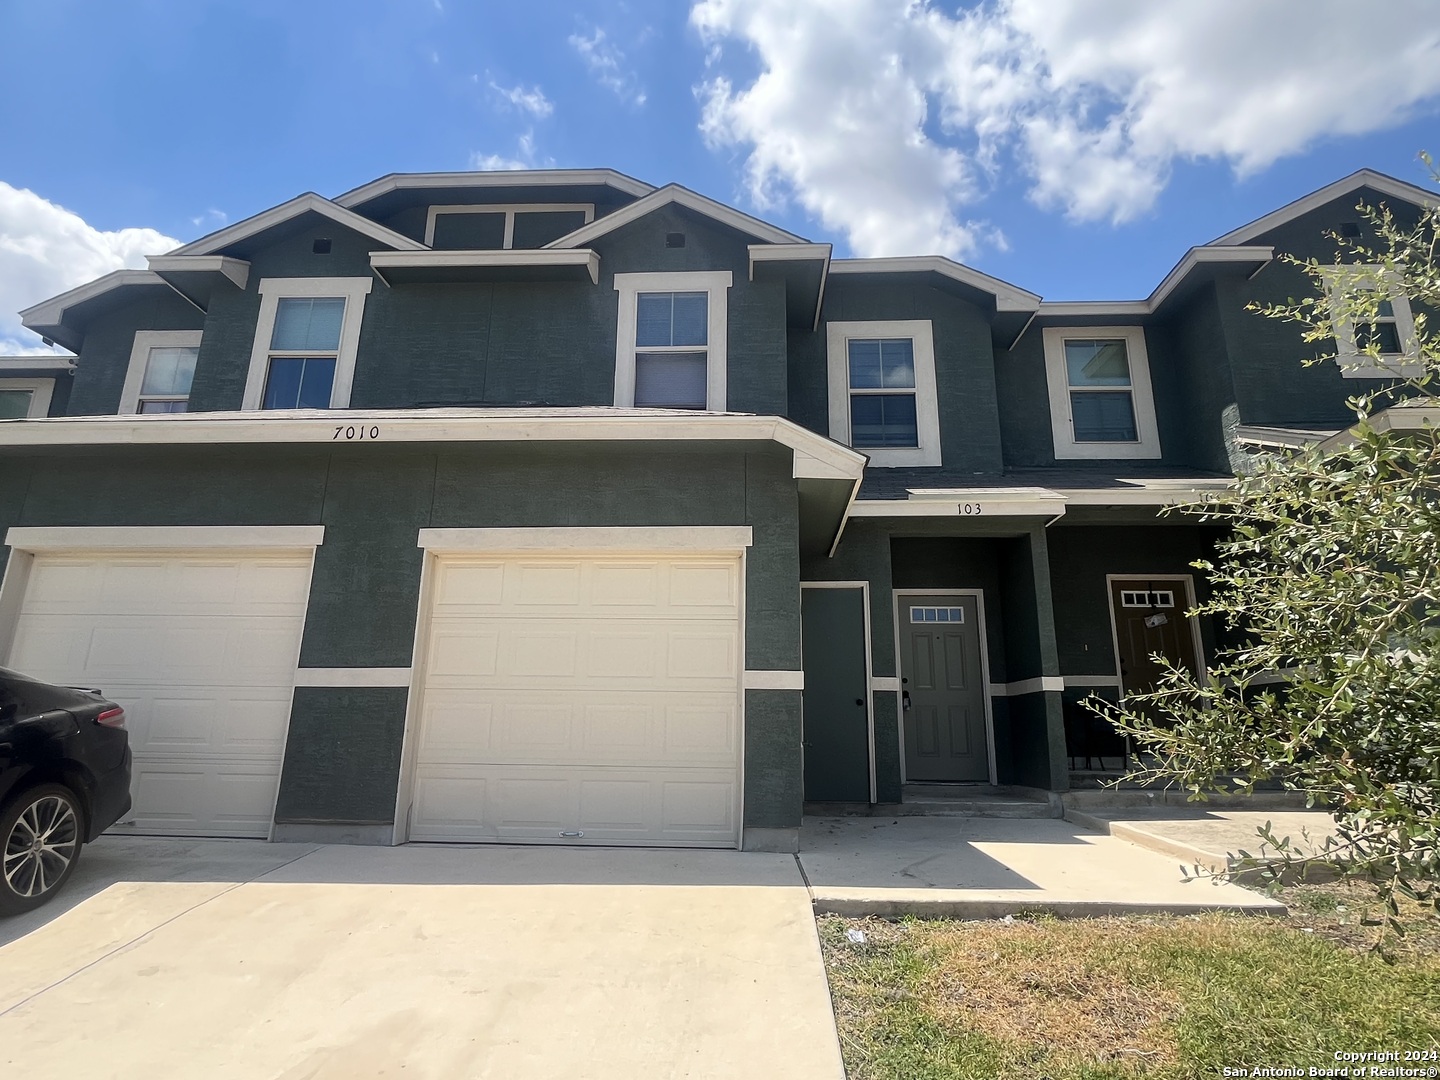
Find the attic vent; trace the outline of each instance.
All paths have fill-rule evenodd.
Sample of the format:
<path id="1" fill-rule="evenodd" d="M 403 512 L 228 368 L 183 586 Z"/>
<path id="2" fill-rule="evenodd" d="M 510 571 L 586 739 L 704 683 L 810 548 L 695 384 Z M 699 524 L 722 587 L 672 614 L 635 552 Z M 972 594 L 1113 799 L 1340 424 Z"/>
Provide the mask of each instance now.
<path id="1" fill-rule="evenodd" d="M 666 234 L 666 248 L 684 248 L 686 245 L 686 239 L 685 234 L 677 232 L 671 232 Z"/>
<path id="2" fill-rule="evenodd" d="M 1358 238 L 1362 235 L 1359 224 L 1355 222 L 1343 222 L 1340 227 L 1340 232 L 1343 237 L 1350 238 Z"/>
<path id="3" fill-rule="evenodd" d="M 312 248 L 313 253 L 318 254 L 327 254 L 331 253 L 332 247 L 332 242 L 331 238 L 318 238 L 313 241 Z"/>

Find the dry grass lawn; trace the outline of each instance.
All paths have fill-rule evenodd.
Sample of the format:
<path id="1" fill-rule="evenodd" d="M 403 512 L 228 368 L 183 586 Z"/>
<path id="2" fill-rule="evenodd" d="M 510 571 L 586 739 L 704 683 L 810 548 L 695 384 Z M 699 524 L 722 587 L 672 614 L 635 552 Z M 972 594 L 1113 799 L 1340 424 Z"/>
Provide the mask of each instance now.
<path id="1" fill-rule="evenodd" d="M 1219 1077 L 1223 1066 L 1334 1066 L 1333 1051 L 1440 1048 L 1440 922 L 1411 911 L 1411 932 L 1385 958 L 1371 949 L 1380 930 L 1365 923 L 1364 893 L 1351 885 L 1302 886 L 1281 895 L 1298 914 L 1289 919 L 1212 915 L 992 922 L 858 920 L 822 916 L 820 930 L 847 1070 L 850 1080 L 949 1080 L 1155 1078 Z M 847 940 L 847 929 L 865 933 L 863 945 Z"/>

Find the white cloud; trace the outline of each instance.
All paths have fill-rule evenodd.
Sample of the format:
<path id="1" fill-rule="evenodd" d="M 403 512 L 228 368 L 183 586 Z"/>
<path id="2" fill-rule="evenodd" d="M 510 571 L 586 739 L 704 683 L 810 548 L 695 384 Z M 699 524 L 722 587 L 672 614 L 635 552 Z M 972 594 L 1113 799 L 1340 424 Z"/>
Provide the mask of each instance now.
<path id="1" fill-rule="evenodd" d="M 608 39 L 603 29 L 596 27 L 591 35 L 572 34 L 568 39 L 569 43 L 583 59 L 596 81 L 613 92 L 623 101 L 638 107 L 646 103 L 646 94 L 635 73 L 626 67 L 624 53 Z"/>
<path id="2" fill-rule="evenodd" d="M 759 204 L 792 197 L 828 228 L 846 233 L 858 254 L 877 255 L 934 251 L 962 256 L 993 242 L 987 224 L 966 219 L 988 190 L 1002 184 L 1023 183 L 1033 202 L 1080 220 L 1129 221 L 1150 211 L 1176 161 L 1206 159 L 1227 162 L 1239 176 L 1255 172 L 1324 138 L 1382 130 L 1435 106 L 1440 90 L 1440 37 L 1430 0 L 1391 0 L 1383 22 L 1404 34 L 1373 33 L 1350 0 L 1313 0 L 1303 7 L 1230 0 L 992 0 L 954 14 L 919 0 L 699 0 L 690 15 L 710 49 L 711 72 L 700 87 L 703 132 L 711 146 L 741 149 L 749 195 Z M 760 73 L 742 86 L 728 71 L 728 47 L 738 43 L 752 52 Z"/>
<path id="3" fill-rule="evenodd" d="M 554 167 L 555 161 L 552 157 L 538 158 L 533 132 L 528 130 L 517 139 L 516 156 L 512 157 L 504 154 L 475 152 L 470 157 L 470 168 L 483 171 L 529 170 Z"/>
<path id="4" fill-rule="evenodd" d="M 525 112 L 538 119 L 542 119 L 551 115 L 554 110 L 553 103 L 548 100 L 539 85 L 529 88 L 520 85 L 510 88 L 506 88 L 491 80 L 489 85 L 492 90 L 518 110 Z"/>
<path id="5" fill-rule="evenodd" d="M 145 268 L 145 256 L 166 252 L 181 243 L 150 228 L 129 228 L 113 231 L 96 230 L 78 215 L 31 192 L 0 181 L 0 356 L 44 352 L 40 339 L 21 326 L 17 311 L 122 267 Z"/>

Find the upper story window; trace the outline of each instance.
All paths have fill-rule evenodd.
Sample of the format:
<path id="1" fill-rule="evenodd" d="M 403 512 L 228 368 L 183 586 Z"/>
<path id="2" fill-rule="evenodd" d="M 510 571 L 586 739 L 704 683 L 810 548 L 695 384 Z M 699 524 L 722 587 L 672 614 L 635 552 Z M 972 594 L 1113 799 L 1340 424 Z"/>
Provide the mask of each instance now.
<path id="1" fill-rule="evenodd" d="M 594 204 L 588 203 L 437 205 L 428 208 L 425 243 L 435 249 L 458 250 L 531 249 L 541 247 L 593 221 L 595 216 Z"/>
<path id="2" fill-rule="evenodd" d="M 0 420 L 38 418 L 47 417 L 54 386 L 54 379 L 0 378 Z"/>
<path id="3" fill-rule="evenodd" d="M 246 409 L 346 408 L 349 404 L 364 303 L 371 288 L 372 278 L 291 278 L 260 281 L 261 306 L 242 406 Z"/>
<path id="4" fill-rule="evenodd" d="M 144 413 L 172 413 L 188 411 L 189 400 L 202 331 L 141 331 L 136 333 L 121 396 L 119 412 L 123 414 Z"/>
<path id="5" fill-rule="evenodd" d="M 831 437 L 868 453 L 874 466 L 889 467 L 941 465 L 932 324 L 925 320 L 872 322 L 832 322 L 827 325 L 827 360 Z"/>
<path id="6" fill-rule="evenodd" d="M 1338 363 L 1344 378 L 1387 378 L 1417 376 L 1423 373 L 1415 343 L 1413 318 L 1408 299 L 1397 280 L 1387 278 L 1381 266 L 1356 265 L 1326 269 L 1329 300 L 1336 313 L 1334 320 Z M 1375 304 L 1374 321 L 1362 322 L 1338 313 L 1347 293 L 1352 297 L 1358 293 L 1371 293 Z M 1370 355 L 1367 350 L 1373 346 L 1379 357 Z"/>
<path id="7" fill-rule="evenodd" d="M 1142 327 L 1114 327 L 1046 328 L 1043 335 L 1054 448 L 1056 459 L 1103 458 L 1159 458 L 1161 454 Z"/>
<path id="8" fill-rule="evenodd" d="M 726 376 L 727 296 L 733 280 L 730 271 L 723 272 L 615 274 L 615 287 L 619 295 L 615 390 L 616 407 L 651 407 L 723 411 L 726 407 Z"/>

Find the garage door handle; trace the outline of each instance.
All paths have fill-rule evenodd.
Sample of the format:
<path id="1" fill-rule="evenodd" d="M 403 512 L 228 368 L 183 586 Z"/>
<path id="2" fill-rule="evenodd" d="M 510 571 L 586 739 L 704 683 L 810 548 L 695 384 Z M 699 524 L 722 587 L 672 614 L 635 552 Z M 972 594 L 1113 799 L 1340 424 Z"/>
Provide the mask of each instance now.
<path id="1" fill-rule="evenodd" d="M 582 838 L 584 834 L 583 831 L 562 831 L 558 834 L 562 838 Z"/>

